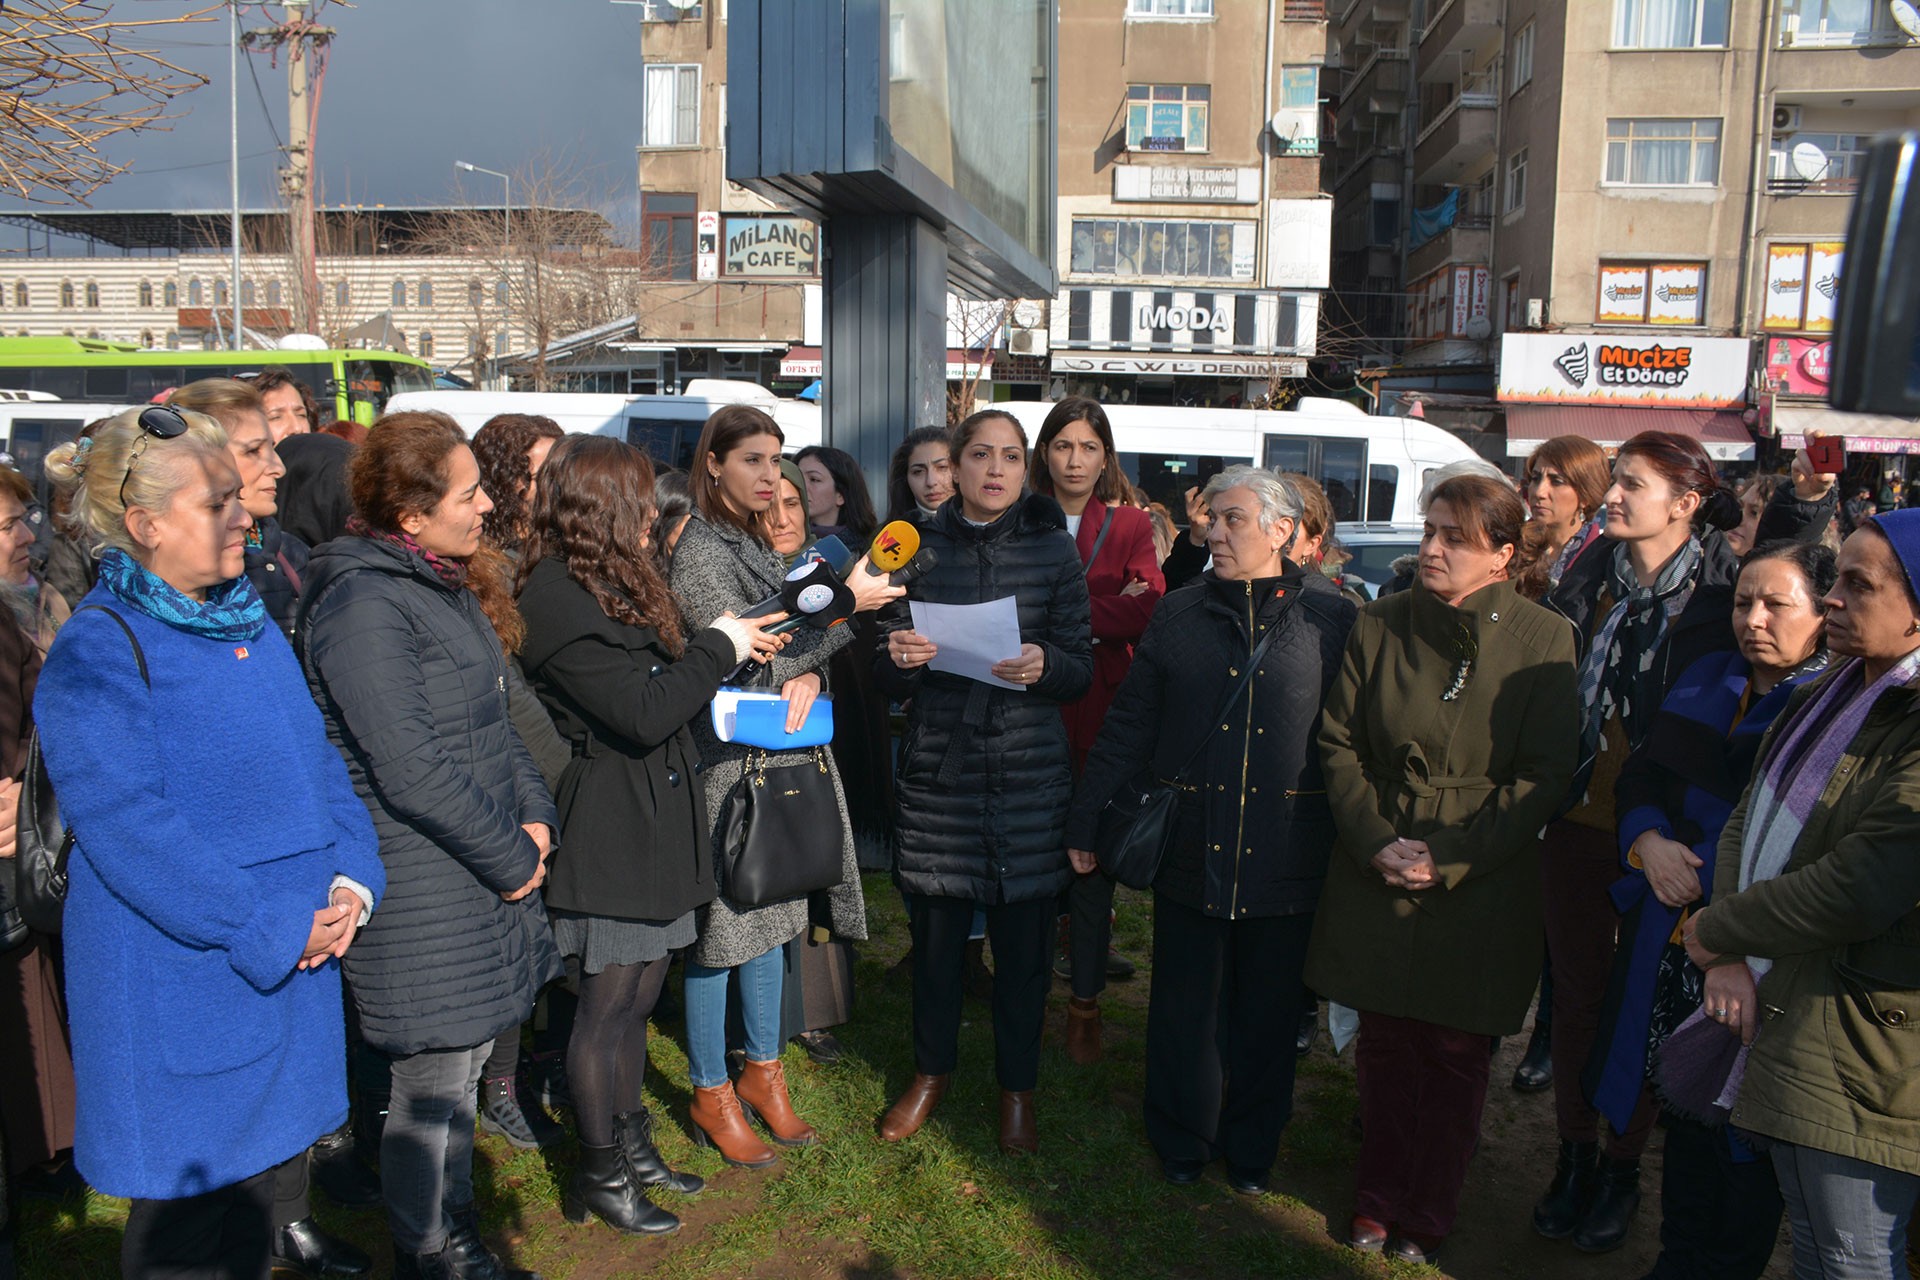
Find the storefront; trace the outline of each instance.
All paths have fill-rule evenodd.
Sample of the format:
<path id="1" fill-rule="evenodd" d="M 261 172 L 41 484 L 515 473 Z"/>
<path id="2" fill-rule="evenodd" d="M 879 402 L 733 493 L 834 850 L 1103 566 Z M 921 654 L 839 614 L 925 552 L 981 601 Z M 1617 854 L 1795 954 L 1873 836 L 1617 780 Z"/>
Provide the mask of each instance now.
<path id="1" fill-rule="evenodd" d="M 1766 339 L 1765 370 L 1769 412 L 1765 415 L 1767 428 L 1777 435 L 1782 449 L 1799 449 L 1809 432 L 1842 436 L 1848 453 L 1887 455 L 1920 454 L 1920 421 L 1888 416 L 1846 412 L 1832 408 L 1827 402 L 1830 374 L 1831 342 L 1822 338 L 1770 337 Z"/>
<path id="2" fill-rule="evenodd" d="M 1506 412 L 1508 457 L 1523 460 L 1547 438 L 1579 434 L 1611 450 L 1645 429 L 1677 432 L 1698 438 L 1709 456 L 1721 462 L 1753 462 L 1757 452 L 1746 403 L 1751 346 L 1745 339 L 1692 337 L 1669 333 L 1509 333 L 1503 336 L 1497 394 Z"/>
<path id="3" fill-rule="evenodd" d="M 1233 407 L 1267 398 L 1274 383 L 1306 376 L 1306 359 L 1314 355 L 1319 315 L 1318 292 L 1142 288 L 1070 288 L 1053 305 L 1049 338 L 1052 395 L 1085 394 L 1108 402 Z"/>

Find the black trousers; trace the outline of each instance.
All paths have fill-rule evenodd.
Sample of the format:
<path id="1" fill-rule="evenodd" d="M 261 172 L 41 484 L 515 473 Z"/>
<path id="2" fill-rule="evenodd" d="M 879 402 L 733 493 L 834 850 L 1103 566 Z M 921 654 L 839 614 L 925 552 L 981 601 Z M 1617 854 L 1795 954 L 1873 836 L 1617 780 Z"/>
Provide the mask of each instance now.
<path id="1" fill-rule="evenodd" d="M 1079 999 L 1096 999 L 1106 988 L 1106 966 L 1111 940 L 1115 882 L 1103 872 L 1097 871 L 1076 877 L 1066 893 L 1066 906 L 1070 921 L 1069 956 L 1071 994 Z"/>
<path id="2" fill-rule="evenodd" d="M 998 1082 L 1004 1091 L 1031 1091 L 1036 1085 L 1046 1001 L 1051 979 L 1050 960 L 1056 901 L 1049 896 L 1031 901 L 985 906 L 987 932 L 994 959 L 992 1014 Z M 913 1031 L 916 1069 L 923 1074 L 947 1075 L 957 1067 L 966 945 L 977 904 L 969 899 L 915 895 L 911 900 L 910 917 L 913 939 Z"/>
<path id="3" fill-rule="evenodd" d="M 1270 1169 L 1283 1130 L 1292 1113 L 1296 1060 L 1294 1045 L 1302 1004 L 1302 976 L 1312 923 L 1312 914 L 1230 921 L 1210 917 L 1156 894 L 1144 1106 L 1148 1137 L 1162 1159 L 1203 1163 L 1222 1156 L 1232 1168 L 1252 1173 Z"/>
<path id="4" fill-rule="evenodd" d="M 1745 1162 L 1735 1162 L 1724 1132 L 1669 1114 L 1667 1118 L 1661 1193 L 1661 1253 L 1647 1280 L 1756 1280 L 1766 1269 L 1775 1247 L 1783 1210 L 1783 1201 L 1772 1160 L 1765 1155 Z"/>
<path id="5" fill-rule="evenodd" d="M 267 1280 L 276 1169 L 269 1169 L 235 1184 L 191 1197 L 165 1200 L 132 1200 L 123 1238 L 122 1273 L 124 1280 Z M 305 1152 L 294 1158 L 304 1166 Z"/>

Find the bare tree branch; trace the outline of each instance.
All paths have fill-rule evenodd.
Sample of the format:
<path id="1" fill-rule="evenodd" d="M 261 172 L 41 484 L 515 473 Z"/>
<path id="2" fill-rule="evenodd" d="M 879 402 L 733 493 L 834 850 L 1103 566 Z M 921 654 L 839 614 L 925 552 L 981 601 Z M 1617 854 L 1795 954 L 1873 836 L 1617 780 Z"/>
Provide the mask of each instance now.
<path id="1" fill-rule="evenodd" d="M 206 78 L 184 70 L 151 51 L 119 43 L 145 30 L 207 20 L 218 6 L 167 19 L 129 20 L 107 18 L 107 5 L 79 0 L 10 0 L 0 28 L 0 188 L 25 200 L 46 203 L 81 202 L 129 166 L 109 161 L 98 148 L 115 135 L 162 127 L 173 99 L 207 83 Z"/>

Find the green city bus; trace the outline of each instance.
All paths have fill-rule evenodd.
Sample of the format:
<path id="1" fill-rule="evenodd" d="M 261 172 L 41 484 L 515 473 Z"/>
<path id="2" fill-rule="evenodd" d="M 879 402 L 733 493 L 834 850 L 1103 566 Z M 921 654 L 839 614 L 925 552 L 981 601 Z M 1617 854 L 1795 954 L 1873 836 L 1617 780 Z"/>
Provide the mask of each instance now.
<path id="1" fill-rule="evenodd" d="M 130 344 L 69 337 L 0 337 L 0 390 L 42 392 L 70 402 L 144 404 L 165 391 L 202 378 L 244 376 L 275 365 L 286 368 L 309 387 L 320 407 L 320 424 L 337 419 L 371 423 L 394 393 L 433 390 L 435 378 L 428 364 L 412 356 L 388 351 L 352 349 L 196 350 L 149 349 Z"/>

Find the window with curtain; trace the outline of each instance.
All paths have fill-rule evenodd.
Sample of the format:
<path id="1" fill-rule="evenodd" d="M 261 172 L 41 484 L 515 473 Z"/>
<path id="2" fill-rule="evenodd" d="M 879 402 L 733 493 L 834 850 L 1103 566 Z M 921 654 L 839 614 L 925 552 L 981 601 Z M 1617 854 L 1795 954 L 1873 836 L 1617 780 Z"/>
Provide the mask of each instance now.
<path id="1" fill-rule="evenodd" d="M 1798 0 L 1797 6 L 1788 3 L 1782 17 L 1783 27 L 1792 31 L 1789 43 L 1838 46 L 1905 43 L 1906 37 L 1892 20 L 1889 6 L 1877 0 Z"/>
<path id="2" fill-rule="evenodd" d="M 1722 121 L 1715 119 L 1615 119 L 1608 120 L 1605 182 L 1614 185 L 1678 186 L 1710 186 L 1718 183 Z"/>
<path id="3" fill-rule="evenodd" d="M 659 148 L 699 146 L 699 128 L 700 66 L 692 64 L 646 65 L 643 86 L 642 146 Z"/>
<path id="4" fill-rule="evenodd" d="M 1616 0 L 1613 44 L 1618 48 L 1671 49 L 1727 46 L 1730 0 Z"/>
<path id="5" fill-rule="evenodd" d="M 1135 84 L 1128 87 L 1127 122 L 1127 144 L 1130 150 L 1200 152 L 1208 151 L 1208 139 L 1211 91 L 1209 85 L 1151 85 Z"/>

